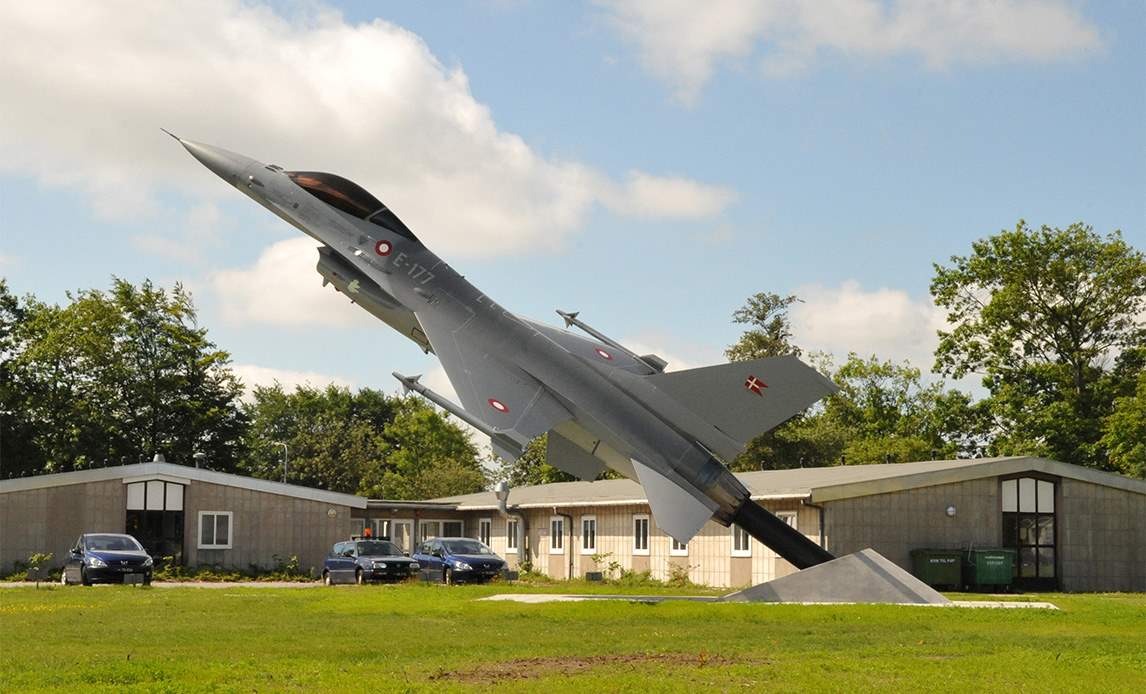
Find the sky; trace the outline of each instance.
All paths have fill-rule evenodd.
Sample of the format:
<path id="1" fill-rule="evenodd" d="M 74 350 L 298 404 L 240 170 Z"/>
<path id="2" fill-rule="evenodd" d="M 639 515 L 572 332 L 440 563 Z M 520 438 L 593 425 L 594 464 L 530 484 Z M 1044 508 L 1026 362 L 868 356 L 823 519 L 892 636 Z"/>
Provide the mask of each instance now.
<path id="1" fill-rule="evenodd" d="M 678 369 L 717 363 L 743 330 L 730 317 L 756 291 L 800 296 L 792 314 L 795 344 L 843 357 L 851 351 L 929 368 L 944 316 L 928 299 L 933 265 L 970 252 L 973 241 L 1025 221 L 1059 227 L 1083 220 L 1103 234 L 1119 228 L 1135 247 L 1146 248 L 1146 11 L 1142 1 L 966 0 L 960 2 L 604 0 L 562 3 L 500 0 L 440 3 L 202 1 L 195 3 L 84 2 L 0 3 L 0 272 L 16 293 L 64 303 L 70 290 L 110 287 L 111 277 L 189 287 L 212 341 L 231 353 L 235 370 L 247 384 L 328 384 L 397 390 L 390 372 L 423 373 L 432 385 L 451 391 L 437 362 L 320 282 L 314 243 L 219 180 L 158 129 L 294 169 L 337 172 L 363 185 L 395 211 L 426 244 L 509 310 L 558 325 L 555 309 L 580 311 L 583 320 L 639 352 L 657 352 Z"/>

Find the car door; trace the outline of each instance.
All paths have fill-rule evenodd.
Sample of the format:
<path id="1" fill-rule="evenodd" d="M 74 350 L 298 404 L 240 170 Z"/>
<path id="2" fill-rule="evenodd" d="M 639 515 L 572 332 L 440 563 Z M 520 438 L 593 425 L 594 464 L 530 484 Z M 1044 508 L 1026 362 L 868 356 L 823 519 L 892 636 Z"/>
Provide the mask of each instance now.
<path id="1" fill-rule="evenodd" d="M 336 577 L 335 580 L 352 580 L 354 575 L 355 565 L 352 553 L 352 543 L 347 543 L 343 542 L 335 545 L 331 556 L 328 561 L 328 571 Z"/>
<path id="2" fill-rule="evenodd" d="M 80 536 L 66 558 L 64 566 L 64 575 L 68 583 L 80 583 L 81 579 L 81 568 L 83 556 L 83 537 Z"/>
<path id="3" fill-rule="evenodd" d="M 443 564 L 441 559 L 434 552 L 441 553 L 436 548 L 441 544 L 434 540 L 430 540 L 423 543 L 420 547 L 415 557 L 421 566 L 423 570 L 427 570 L 440 569 Z"/>

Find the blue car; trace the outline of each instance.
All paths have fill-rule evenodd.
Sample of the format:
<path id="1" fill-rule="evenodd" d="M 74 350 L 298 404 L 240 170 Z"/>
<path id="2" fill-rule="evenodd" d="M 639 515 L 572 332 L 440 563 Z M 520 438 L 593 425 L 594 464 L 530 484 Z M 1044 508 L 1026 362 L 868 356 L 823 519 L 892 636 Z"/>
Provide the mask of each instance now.
<path id="1" fill-rule="evenodd" d="M 405 555 L 398 546 L 387 540 L 362 538 L 335 544 L 330 555 L 325 560 L 322 575 L 323 582 L 327 585 L 352 581 L 359 584 L 375 581 L 400 581 L 417 575 L 420 569 L 419 563 Z"/>
<path id="2" fill-rule="evenodd" d="M 433 538 L 422 543 L 413 556 L 423 566 L 423 571 L 435 574 L 440 574 L 442 581 L 448 584 L 464 582 L 481 582 L 486 581 L 500 574 L 506 567 L 506 562 L 495 554 L 489 547 L 476 539 L 459 537 L 451 538 Z"/>
<path id="3" fill-rule="evenodd" d="M 153 560 L 133 536 L 122 534 L 99 533 L 81 535 L 66 560 L 61 578 L 62 585 L 79 584 L 89 586 L 95 583 L 126 583 L 137 579 L 144 584 L 151 584 Z"/>

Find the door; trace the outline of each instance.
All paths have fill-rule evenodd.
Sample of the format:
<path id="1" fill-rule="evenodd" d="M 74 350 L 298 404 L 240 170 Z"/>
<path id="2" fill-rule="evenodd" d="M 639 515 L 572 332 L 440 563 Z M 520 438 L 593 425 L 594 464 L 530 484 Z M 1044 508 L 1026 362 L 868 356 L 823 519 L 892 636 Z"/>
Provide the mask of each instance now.
<path id="1" fill-rule="evenodd" d="M 391 542 L 398 546 L 403 552 L 408 554 L 412 552 L 413 532 L 413 526 L 412 521 L 406 520 L 391 520 L 389 529 Z"/>
<path id="2" fill-rule="evenodd" d="M 443 565 L 441 557 L 441 548 L 440 543 L 432 540 L 422 543 L 415 557 L 424 570 L 430 570 L 441 569 Z"/>

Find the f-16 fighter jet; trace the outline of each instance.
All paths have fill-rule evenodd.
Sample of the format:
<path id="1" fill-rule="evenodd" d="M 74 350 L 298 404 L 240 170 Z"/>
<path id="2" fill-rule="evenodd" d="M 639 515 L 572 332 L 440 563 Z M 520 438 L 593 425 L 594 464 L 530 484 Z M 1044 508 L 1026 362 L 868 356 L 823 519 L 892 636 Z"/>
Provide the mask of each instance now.
<path id="1" fill-rule="evenodd" d="M 475 286 L 425 246 L 392 210 L 360 186 L 333 173 L 290 171 L 212 146 L 184 140 L 173 135 L 198 161 L 235 188 L 318 242 L 318 273 L 338 291 L 439 359 L 461 401 L 460 406 L 410 377 L 394 374 L 406 389 L 416 391 L 488 436 L 497 455 L 516 460 L 531 439 L 548 432 L 548 463 L 584 480 L 594 480 L 608 467 L 643 486 L 657 525 L 681 544 L 689 541 L 710 518 L 726 526 L 735 523 L 800 569 L 827 561 L 832 555 L 750 499 L 750 491 L 724 466 L 741 452 L 751 438 L 778 425 L 836 389 L 832 383 L 794 357 L 777 357 L 665 373 L 666 362 L 654 355 L 638 355 L 580 321 L 576 313 L 559 312 L 567 326 L 580 327 L 586 337 L 517 316 Z"/>

